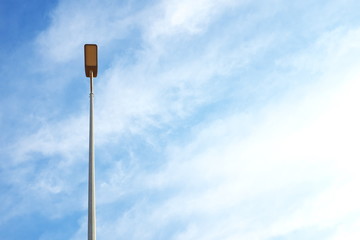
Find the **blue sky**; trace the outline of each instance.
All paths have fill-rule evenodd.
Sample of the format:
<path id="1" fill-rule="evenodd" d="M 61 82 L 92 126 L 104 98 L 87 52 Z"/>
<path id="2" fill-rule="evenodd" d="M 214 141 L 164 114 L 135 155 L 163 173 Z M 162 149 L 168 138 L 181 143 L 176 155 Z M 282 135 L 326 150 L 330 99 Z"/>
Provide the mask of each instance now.
<path id="1" fill-rule="evenodd" d="M 78 240 L 87 238 L 88 94 L 90 89 L 84 73 L 83 48 L 84 43 L 97 43 L 99 50 L 99 74 L 95 81 L 95 105 L 97 228 L 98 239 L 175 240 L 247 240 L 326 239 L 331 240 L 360 239 L 359 149 L 360 137 L 360 22 L 358 1 L 210 0 L 159 1 L 109 0 L 12 1 L 6 0 L 0 4 L 0 70 L 1 76 L 0 99 L 0 125 L 2 132 L 0 139 L 0 239 Z"/>

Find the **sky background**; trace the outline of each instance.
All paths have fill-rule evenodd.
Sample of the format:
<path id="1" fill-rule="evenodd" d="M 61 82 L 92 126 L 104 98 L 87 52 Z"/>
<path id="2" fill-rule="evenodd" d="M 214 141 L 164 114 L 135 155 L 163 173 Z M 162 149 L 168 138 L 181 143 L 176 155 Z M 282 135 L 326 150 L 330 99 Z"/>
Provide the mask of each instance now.
<path id="1" fill-rule="evenodd" d="M 117 240 L 304 240 L 308 239 L 345 240 L 360 239 L 360 147 L 360 20 L 359 16 L 360 2 L 356 0 L 331 1 L 243 0 L 152 1 L 138 0 L 58 0 L 2 0 L 0 4 L 0 130 L 0 240 L 36 239 L 43 240 L 82 240 L 87 238 L 87 194 L 89 82 L 84 73 L 83 45 L 90 42 L 98 45 L 99 69 L 95 84 L 95 107 L 97 230 L 98 239 Z"/>

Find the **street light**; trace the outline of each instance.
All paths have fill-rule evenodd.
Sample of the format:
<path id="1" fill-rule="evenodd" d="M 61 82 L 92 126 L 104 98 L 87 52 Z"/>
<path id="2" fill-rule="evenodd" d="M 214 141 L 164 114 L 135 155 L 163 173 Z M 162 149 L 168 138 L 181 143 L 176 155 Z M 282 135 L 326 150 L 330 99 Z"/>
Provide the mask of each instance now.
<path id="1" fill-rule="evenodd" d="M 88 240 L 96 240 L 96 214 L 95 191 L 95 170 L 94 141 L 94 135 L 93 108 L 94 110 L 93 102 L 94 98 L 93 87 L 93 77 L 97 77 L 98 62 L 97 51 L 97 44 L 85 44 L 84 47 L 85 73 L 86 77 L 90 77 L 90 110 L 89 133 L 89 168 L 88 191 Z"/>
<path id="2" fill-rule="evenodd" d="M 90 76 L 91 74 L 89 73 L 93 72 L 93 77 L 97 77 L 97 67 L 98 63 L 97 50 L 97 45 L 95 44 L 85 44 L 84 47 L 85 68 L 86 77 L 92 77 Z"/>

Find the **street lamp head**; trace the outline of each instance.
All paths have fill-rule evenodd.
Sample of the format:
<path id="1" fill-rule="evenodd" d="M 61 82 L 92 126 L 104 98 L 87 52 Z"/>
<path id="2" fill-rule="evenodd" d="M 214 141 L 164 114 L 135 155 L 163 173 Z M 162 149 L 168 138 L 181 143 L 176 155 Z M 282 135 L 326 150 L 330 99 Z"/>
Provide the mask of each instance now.
<path id="1" fill-rule="evenodd" d="M 98 64 L 97 49 L 97 45 L 95 44 L 85 44 L 84 47 L 84 51 L 85 69 L 86 77 L 91 77 L 91 71 L 93 75 L 93 77 L 97 77 Z"/>

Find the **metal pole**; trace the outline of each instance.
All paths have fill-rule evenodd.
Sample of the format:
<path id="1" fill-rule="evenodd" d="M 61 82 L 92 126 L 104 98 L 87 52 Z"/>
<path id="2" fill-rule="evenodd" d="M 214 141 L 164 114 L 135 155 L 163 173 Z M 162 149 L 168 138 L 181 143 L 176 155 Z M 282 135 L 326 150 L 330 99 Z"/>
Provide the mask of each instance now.
<path id="1" fill-rule="evenodd" d="M 90 106 L 89 141 L 89 169 L 88 202 L 88 240 L 96 240 L 96 221 L 95 186 L 95 165 L 94 160 L 95 162 L 94 151 L 94 131 L 93 112 L 94 108 L 93 103 L 94 98 L 93 87 L 93 73 L 91 70 L 90 75 Z"/>

